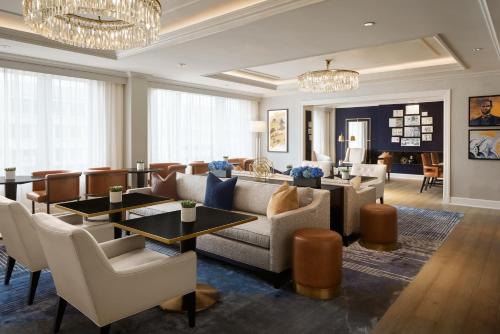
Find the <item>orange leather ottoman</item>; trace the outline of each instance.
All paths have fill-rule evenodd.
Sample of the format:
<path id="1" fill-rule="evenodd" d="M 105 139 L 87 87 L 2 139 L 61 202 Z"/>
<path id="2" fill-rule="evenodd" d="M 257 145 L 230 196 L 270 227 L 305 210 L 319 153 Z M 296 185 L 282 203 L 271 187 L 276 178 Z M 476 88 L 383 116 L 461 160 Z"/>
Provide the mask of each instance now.
<path id="1" fill-rule="evenodd" d="M 384 204 L 369 203 L 362 206 L 360 210 L 360 216 L 361 238 L 360 243 L 363 247 L 375 250 L 388 251 L 397 249 L 399 245 L 397 241 L 398 237 L 397 218 L 397 209 L 392 206 Z"/>
<path id="2" fill-rule="evenodd" d="M 340 285 L 342 276 L 342 237 L 337 233 L 328 229 L 310 228 L 298 230 L 294 233 L 293 244 L 293 276 L 296 293 L 313 298 L 322 299 L 330 299 L 334 297 Z"/>

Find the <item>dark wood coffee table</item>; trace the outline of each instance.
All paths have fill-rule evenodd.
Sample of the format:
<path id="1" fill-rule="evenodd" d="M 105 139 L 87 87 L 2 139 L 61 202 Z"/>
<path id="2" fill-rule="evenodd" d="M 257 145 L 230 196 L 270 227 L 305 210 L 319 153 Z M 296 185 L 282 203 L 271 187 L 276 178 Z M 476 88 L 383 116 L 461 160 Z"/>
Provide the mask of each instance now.
<path id="1" fill-rule="evenodd" d="M 5 179 L 5 177 L 0 177 L 0 184 L 3 184 L 5 187 L 5 197 L 15 201 L 17 200 L 17 187 L 19 184 L 34 183 L 32 182 L 42 181 L 46 179 L 44 177 L 26 176 L 16 176 L 15 179 Z"/>
<path id="2" fill-rule="evenodd" d="M 181 222 L 181 218 L 180 211 L 176 211 L 133 219 L 114 224 L 115 227 L 167 244 L 173 244 L 180 241 L 180 249 L 181 253 L 189 251 L 196 251 L 196 237 L 246 223 L 256 220 L 256 216 L 247 215 L 223 210 L 199 206 L 196 210 L 197 221 L 192 223 L 185 223 Z M 219 298 L 218 291 L 213 287 L 207 284 L 198 283 L 196 291 L 196 310 L 199 311 L 209 308 L 217 302 Z M 181 296 L 165 302 L 160 306 L 165 310 L 174 311 L 183 311 L 185 302 L 182 296 Z"/>
<path id="3" fill-rule="evenodd" d="M 94 217 L 108 214 L 110 222 L 119 222 L 123 221 L 123 213 L 130 210 L 174 201 L 171 199 L 158 196 L 139 193 L 133 193 L 129 194 L 123 194 L 121 203 L 109 203 L 109 197 L 104 197 L 85 200 L 68 202 L 56 204 L 55 207 L 63 210 L 68 211 L 86 218 Z M 115 227 L 115 238 L 121 237 L 121 230 Z"/>

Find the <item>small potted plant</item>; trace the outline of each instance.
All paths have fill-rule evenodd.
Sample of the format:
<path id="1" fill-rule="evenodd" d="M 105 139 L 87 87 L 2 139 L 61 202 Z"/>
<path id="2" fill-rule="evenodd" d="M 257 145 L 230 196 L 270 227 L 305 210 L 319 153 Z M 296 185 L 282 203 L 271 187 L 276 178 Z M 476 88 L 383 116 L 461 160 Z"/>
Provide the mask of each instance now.
<path id="1" fill-rule="evenodd" d="M 212 161 L 208 166 L 210 172 L 214 174 L 216 176 L 222 178 L 230 178 L 231 176 L 231 172 L 234 166 L 226 161 Z"/>
<path id="2" fill-rule="evenodd" d="M 344 180 L 349 180 L 350 178 L 350 172 L 349 167 L 340 167 L 338 169 L 341 174 L 341 178 Z"/>
<path id="3" fill-rule="evenodd" d="M 181 206 L 181 221 L 184 222 L 195 222 L 196 220 L 196 202 L 191 200 L 183 200 L 180 202 Z"/>
<path id="4" fill-rule="evenodd" d="M 285 175 L 290 175 L 292 168 L 293 170 L 293 165 L 289 164 L 286 165 L 286 170 L 282 173 Z"/>
<path id="5" fill-rule="evenodd" d="M 16 169 L 15 167 L 9 167 L 4 169 L 5 171 L 5 179 L 7 180 L 11 180 L 15 179 L 15 175 Z"/>
<path id="6" fill-rule="evenodd" d="M 123 190 L 122 186 L 113 186 L 109 188 L 109 195 L 110 203 L 121 203 L 122 201 L 122 194 Z"/>
<path id="7" fill-rule="evenodd" d="M 142 160 L 137 160 L 136 163 L 136 169 L 139 170 L 144 170 L 145 168 L 145 162 Z"/>
<path id="8" fill-rule="evenodd" d="M 229 158 L 229 156 L 223 156 L 223 161 L 224 161 L 228 162 Z"/>
<path id="9" fill-rule="evenodd" d="M 293 183 L 295 186 L 317 188 L 317 189 L 321 188 L 321 178 L 324 174 L 321 168 L 315 167 L 310 167 L 306 166 L 304 167 L 297 167 L 292 169 L 290 174 L 294 179 Z"/>

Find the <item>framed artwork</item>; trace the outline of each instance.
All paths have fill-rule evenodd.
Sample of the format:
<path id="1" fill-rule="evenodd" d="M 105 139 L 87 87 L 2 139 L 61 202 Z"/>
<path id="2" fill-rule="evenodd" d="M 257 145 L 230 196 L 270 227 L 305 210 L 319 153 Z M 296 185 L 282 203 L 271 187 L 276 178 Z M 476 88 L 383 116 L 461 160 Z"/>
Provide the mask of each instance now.
<path id="1" fill-rule="evenodd" d="M 433 133 L 433 126 L 422 126 L 422 133 Z"/>
<path id="2" fill-rule="evenodd" d="M 420 125 L 420 115 L 412 115 L 408 116 L 405 116 L 404 118 L 404 122 L 405 126 L 415 126 Z"/>
<path id="3" fill-rule="evenodd" d="M 421 120 L 421 124 L 424 125 L 432 125 L 433 123 L 433 117 L 422 117 Z"/>
<path id="4" fill-rule="evenodd" d="M 420 146 L 420 138 L 401 138 L 401 145 L 402 147 L 415 146 Z"/>
<path id="5" fill-rule="evenodd" d="M 420 127 L 416 126 L 414 127 L 404 127 L 404 137 L 420 137 L 421 134 Z"/>
<path id="6" fill-rule="evenodd" d="M 469 126 L 473 127 L 478 126 L 500 126 L 500 95 L 494 95 L 490 96 L 469 97 Z"/>
<path id="7" fill-rule="evenodd" d="M 392 128 L 392 136 L 403 136 L 403 128 Z"/>
<path id="8" fill-rule="evenodd" d="M 391 143 L 400 143 L 400 137 L 391 137 Z"/>
<path id="9" fill-rule="evenodd" d="M 393 117 L 403 117 L 404 115 L 404 110 L 400 109 L 402 110 L 393 110 Z"/>
<path id="10" fill-rule="evenodd" d="M 417 104 L 413 104 L 415 105 L 406 105 L 405 110 L 405 115 L 419 115 L 420 113 L 419 105 Z"/>
<path id="11" fill-rule="evenodd" d="M 267 117 L 268 115 L 268 152 L 279 152 L 284 153 L 288 152 L 288 109 L 277 109 L 275 110 L 268 110 Z"/>
<path id="12" fill-rule="evenodd" d="M 490 130 L 469 130 L 469 151 L 468 155 L 469 159 L 480 160 L 500 160 L 500 129 L 494 129 Z"/>
<path id="13" fill-rule="evenodd" d="M 424 134 L 422 134 L 422 141 L 426 141 L 428 142 L 432 141 L 432 134 L 428 133 Z"/>
<path id="14" fill-rule="evenodd" d="M 403 118 L 389 118 L 389 126 L 390 128 L 399 127 L 403 127 Z"/>
<path id="15" fill-rule="evenodd" d="M 428 112 L 426 111 L 424 112 L 422 112 L 421 115 L 422 117 L 427 116 L 428 116 Z"/>

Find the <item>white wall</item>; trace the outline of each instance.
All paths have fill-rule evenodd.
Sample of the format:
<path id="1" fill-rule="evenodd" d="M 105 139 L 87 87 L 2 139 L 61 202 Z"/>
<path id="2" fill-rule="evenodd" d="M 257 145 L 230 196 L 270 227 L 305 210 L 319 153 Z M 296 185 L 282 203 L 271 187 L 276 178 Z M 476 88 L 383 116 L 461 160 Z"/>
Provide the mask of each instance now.
<path id="1" fill-rule="evenodd" d="M 452 198 L 466 198 L 482 200 L 500 201 L 500 161 L 486 161 L 468 160 L 468 96 L 477 96 L 493 94 L 500 94 L 500 75 L 496 73 L 483 73 L 481 74 L 463 74 L 423 80 L 400 80 L 386 83 L 360 82 L 360 88 L 356 91 L 331 94 L 315 94 L 299 93 L 283 96 L 266 98 L 261 101 L 260 118 L 265 121 L 267 109 L 289 108 L 289 153 L 267 153 L 267 138 L 264 138 L 262 153 L 273 161 L 276 169 L 282 169 L 289 163 L 296 165 L 303 159 L 302 130 L 304 125 L 303 110 L 303 105 L 315 100 L 332 98 L 364 96 L 399 93 L 404 93 L 451 89 L 451 170 L 450 194 Z M 491 205 L 497 206 L 498 202 Z"/>

